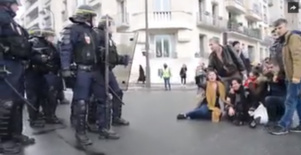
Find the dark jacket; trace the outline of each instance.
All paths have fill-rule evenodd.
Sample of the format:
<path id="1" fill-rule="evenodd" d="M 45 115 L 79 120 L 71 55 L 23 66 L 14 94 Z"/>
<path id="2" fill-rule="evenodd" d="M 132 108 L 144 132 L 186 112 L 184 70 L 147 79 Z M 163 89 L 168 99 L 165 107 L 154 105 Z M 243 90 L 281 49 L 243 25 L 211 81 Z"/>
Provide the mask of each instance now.
<path id="1" fill-rule="evenodd" d="M 245 57 L 243 53 L 242 54 L 241 52 L 239 56 L 243 63 L 247 72 L 250 72 L 251 70 L 251 64 L 250 60 Z"/>
<path id="2" fill-rule="evenodd" d="M 223 47 L 222 55 L 223 61 L 224 62 L 220 61 L 216 53 L 214 52 L 211 53 L 209 57 L 208 69 L 212 69 L 217 71 L 218 75 L 222 77 L 228 77 L 235 74 L 235 73 L 245 71 L 245 67 L 243 63 L 243 62 L 233 50 L 228 46 L 225 47 Z"/>
<path id="3" fill-rule="evenodd" d="M 273 82 L 271 79 L 267 84 L 268 86 L 268 90 L 267 91 L 269 96 L 285 96 L 286 94 L 286 89 L 285 76 L 280 74 L 278 74 L 277 78 L 277 82 Z"/>
<path id="4" fill-rule="evenodd" d="M 182 67 L 180 71 L 180 74 L 181 78 L 186 78 L 187 74 L 186 75 L 187 69 L 186 67 Z"/>
<path id="5" fill-rule="evenodd" d="M 247 92 L 242 85 L 239 90 L 235 91 L 235 93 L 233 94 L 228 94 L 228 96 L 231 100 L 231 102 L 233 105 L 235 109 L 240 110 L 248 105 Z M 239 97 L 239 98 L 236 97 L 240 96 Z"/>

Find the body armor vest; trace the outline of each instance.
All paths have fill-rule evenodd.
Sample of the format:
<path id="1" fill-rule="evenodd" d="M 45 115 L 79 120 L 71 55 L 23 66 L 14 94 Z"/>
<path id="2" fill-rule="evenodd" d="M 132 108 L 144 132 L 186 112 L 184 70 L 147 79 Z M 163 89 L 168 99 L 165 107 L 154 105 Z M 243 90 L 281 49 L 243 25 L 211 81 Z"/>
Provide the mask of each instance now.
<path id="1" fill-rule="evenodd" d="M 88 30 L 84 31 L 83 32 L 79 37 L 79 41 L 77 45 L 75 45 L 74 50 L 74 56 L 73 60 L 76 64 L 89 65 L 94 65 L 98 62 L 97 60 L 96 49 L 97 45 L 96 47 L 95 37 L 96 38 L 95 34 L 91 33 L 91 31 L 89 32 L 87 32 Z"/>

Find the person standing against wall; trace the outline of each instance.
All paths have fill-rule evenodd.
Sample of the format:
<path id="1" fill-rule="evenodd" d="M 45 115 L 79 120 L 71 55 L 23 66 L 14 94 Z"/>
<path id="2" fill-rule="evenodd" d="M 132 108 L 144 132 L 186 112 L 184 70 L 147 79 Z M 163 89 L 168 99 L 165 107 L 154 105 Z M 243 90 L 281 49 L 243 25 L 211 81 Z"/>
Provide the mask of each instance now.
<path id="1" fill-rule="evenodd" d="M 184 63 L 182 67 L 181 66 L 180 74 L 181 80 L 181 84 L 186 85 L 187 71 L 187 67 Z"/>

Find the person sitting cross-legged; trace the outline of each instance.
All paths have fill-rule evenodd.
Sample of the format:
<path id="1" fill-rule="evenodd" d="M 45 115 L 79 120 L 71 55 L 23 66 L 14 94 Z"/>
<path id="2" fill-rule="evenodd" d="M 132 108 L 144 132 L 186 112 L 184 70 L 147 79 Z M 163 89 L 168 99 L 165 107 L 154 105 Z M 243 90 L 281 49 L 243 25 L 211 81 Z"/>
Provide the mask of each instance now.
<path id="1" fill-rule="evenodd" d="M 217 75 L 214 71 L 208 71 L 207 76 L 207 81 L 202 87 L 204 91 L 203 90 L 203 97 L 198 101 L 199 105 L 193 110 L 189 112 L 185 113 L 178 114 L 177 119 L 188 119 L 186 118 L 195 119 L 203 119 L 208 120 L 212 119 L 212 121 L 219 121 L 221 114 L 220 106 L 221 107 L 219 102 L 220 100 L 224 102 L 226 102 L 225 97 L 225 87 L 223 83 L 218 80 Z M 202 94 L 199 94 L 199 96 L 202 96 Z"/>

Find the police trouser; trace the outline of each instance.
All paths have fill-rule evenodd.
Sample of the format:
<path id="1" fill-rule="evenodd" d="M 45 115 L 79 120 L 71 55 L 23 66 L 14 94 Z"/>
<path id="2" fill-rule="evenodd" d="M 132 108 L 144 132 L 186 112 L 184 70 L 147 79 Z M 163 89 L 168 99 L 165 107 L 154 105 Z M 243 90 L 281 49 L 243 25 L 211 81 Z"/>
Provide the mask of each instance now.
<path id="1" fill-rule="evenodd" d="M 114 96 L 113 94 L 112 105 L 113 117 L 113 121 L 117 119 L 120 119 L 122 114 L 122 103 L 121 101 L 123 97 L 123 92 L 120 88 L 115 76 L 113 72 L 111 70 L 109 73 L 109 85 L 111 89 L 111 91 L 115 91 L 110 93 L 115 94 Z"/>
<path id="2" fill-rule="evenodd" d="M 88 124 L 96 124 L 97 120 L 97 102 L 96 104 L 94 96 L 92 93 L 92 97 L 91 95 L 90 100 L 88 105 L 88 109 L 87 120 Z"/>
<path id="3" fill-rule="evenodd" d="M 111 106 L 109 102 L 108 105 L 99 105 L 95 99 L 93 98 L 90 100 L 96 103 L 93 103 L 89 104 L 88 113 L 88 123 L 92 124 L 96 123 L 97 119 L 98 116 L 100 118 L 97 120 L 101 120 L 97 123 L 99 123 L 100 127 L 109 127 L 108 123 L 111 123 L 107 121 L 104 121 L 110 116 L 111 112 L 109 109 L 109 111 L 105 108 L 109 108 L 107 107 L 110 106 L 112 107 L 113 117 L 113 121 L 121 118 L 122 110 L 122 102 L 119 100 L 122 100 L 123 94 L 123 93 L 119 86 L 115 76 L 113 72 L 111 70 L 109 73 L 109 85 L 112 91 L 115 91 L 110 93 L 113 93 L 112 106 Z M 103 108 L 102 110 L 98 110 L 103 112 L 97 114 L 97 109 L 97 105 L 101 106 L 98 108 Z M 105 115 L 103 114 L 108 113 Z M 116 94 L 117 96 L 114 95 Z M 119 99 L 116 98 L 118 97 Z"/>
<path id="4" fill-rule="evenodd" d="M 76 79 L 73 90 L 72 110 L 76 120 L 75 127 L 77 133 L 85 133 L 86 127 L 86 119 L 87 109 L 91 95 L 93 94 L 96 102 L 100 107 L 105 106 L 106 106 L 105 101 L 106 93 L 105 95 L 104 86 L 104 78 L 99 69 L 91 71 L 78 69 L 77 73 L 76 74 Z M 97 108 L 97 112 L 103 114 L 103 108 Z"/>
<path id="5" fill-rule="evenodd" d="M 45 78 L 44 77 L 44 73 L 41 73 L 31 69 L 30 69 L 26 71 L 25 78 L 25 84 L 27 100 L 33 105 L 35 109 L 34 110 L 31 106 L 27 106 L 28 113 L 29 115 L 30 121 L 34 121 L 38 119 L 39 119 L 39 110 L 42 105 L 43 107 L 45 103 L 46 105 L 46 94 L 47 82 Z"/>
<path id="6" fill-rule="evenodd" d="M 57 75 L 53 73 L 49 73 L 43 76 L 46 80 L 47 84 L 45 87 L 46 96 L 47 102 L 44 104 L 43 108 L 43 112 L 46 118 L 53 118 L 55 115 L 56 110 L 58 103 L 58 99 L 57 101 L 58 96 L 58 92 L 60 89 L 60 77 Z"/>
<path id="7" fill-rule="evenodd" d="M 22 112 L 23 104 L 24 104 L 22 100 L 11 88 L 3 79 L 0 79 L 0 129 L 1 127 L 0 134 L 0 139 L 4 140 L 11 140 L 12 135 L 20 135 L 22 134 L 23 126 Z M 24 67 L 21 62 L 14 60 L 10 60 L 6 59 L 4 60 L 0 60 L 6 67 L 7 71 L 11 72 L 8 76 L 7 74 L 6 80 L 22 95 L 24 95 Z M 7 129 L 9 130 L 4 130 Z"/>
<path id="8" fill-rule="evenodd" d="M 58 100 L 62 101 L 63 100 L 65 99 L 64 88 L 65 90 L 64 86 L 63 79 L 59 78 L 61 79 L 57 79 L 59 80 L 58 87 L 58 92 L 57 96 Z"/>

